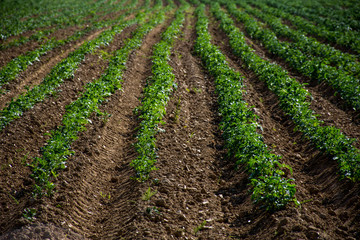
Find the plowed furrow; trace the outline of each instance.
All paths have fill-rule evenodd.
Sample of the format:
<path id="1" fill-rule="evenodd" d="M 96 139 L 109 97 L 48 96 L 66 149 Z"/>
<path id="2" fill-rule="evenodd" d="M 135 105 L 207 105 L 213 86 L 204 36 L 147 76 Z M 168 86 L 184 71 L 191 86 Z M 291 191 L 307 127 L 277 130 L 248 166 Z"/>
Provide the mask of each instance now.
<path id="1" fill-rule="evenodd" d="M 349 223 L 358 226 L 359 222 L 354 216 L 345 222 L 338 217 L 332 218 L 341 212 L 335 212 L 344 200 L 344 195 L 349 197 L 348 202 L 355 202 L 360 188 L 346 180 L 340 181 L 336 162 L 329 157 L 322 154 L 313 147 L 310 142 L 302 139 L 301 134 L 294 131 L 294 124 L 281 110 L 277 97 L 267 89 L 266 85 L 257 79 L 252 72 L 241 68 L 242 63 L 237 57 L 233 55 L 226 35 L 217 27 L 217 23 L 212 22 L 210 30 L 215 42 L 226 55 L 232 66 L 242 72 L 245 77 L 244 81 L 246 86 L 247 95 L 245 95 L 246 102 L 253 106 L 256 114 L 260 117 L 259 122 L 262 126 L 262 133 L 265 142 L 269 147 L 273 148 L 275 153 L 283 156 L 283 161 L 293 168 L 293 175 L 297 189 L 296 196 L 300 202 L 312 201 L 312 205 L 304 203 L 298 210 L 295 206 L 289 206 L 284 210 L 272 214 L 263 212 L 248 204 L 249 200 L 244 187 L 238 187 L 237 193 L 233 195 L 230 213 L 239 213 L 233 219 L 238 236 L 244 238 L 260 238 L 267 236 L 272 228 L 275 238 L 286 232 L 292 232 L 292 237 L 307 238 L 316 232 L 319 238 L 340 239 L 344 237 L 353 236 L 353 233 L 341 231 L 341 228 L 355 229 Z M 355 207 L 348 205 L 340 210 L 348 217 Z M 351 189 L 355 192 L 345 194 L 342 189 Z M 319 219 L 332 219 L 332 221 L 323 222 Z M 338 206 L 334 207 L 335 202 Z"/>
<path id="2" fill-rule="evenodd" d="M 305 87 L 313 97 L 310 107 L 315 113 L 319 115 L 317 119 L 324 121 L 324 125 L 333 126 L 340 129 L 346 135 L 351 138 L 354 138 L 360 141 L 360 126 L 359 111 L 355 111 L 350 107 L 337 95 L 335 90 L 326 83 L 324 82 L 319 83 L 316 79 L 313 80 L 308 77 L 302 75 L 294 70 L 284 61 L 278 57 L 270 53 L 260 44 L 256 40 L 252 40 L 246 33 L 243 24 L 235 21 L 238 28 L 245 33 L 245 37 L 248 45 L 255 49 L 256 54 L 269 61 L 277 64 L 289 72 L 289 76 L 301 83 L 308 83 Z M 356 145 L 360 148 L 360 143 Z"/>
<path id="3" fill-rule="evenodd" d="M 128 164 L 136 155 L 133 147 L 135 130 L 138 123 L 132 110 L 139 104 L 139 99 L 147 77 L 150 75 L 151 63 L 150 55 L 152 46 L 160 39 L 160 34 L 170 21 L 152 30 L 145 39 L 141 48 L 132 55 L 127 65 L 127 69 L 123 77 L 122 90 L 113 94 L 102 109 L 112 116 L 104 120 L 93 115 L 92 120 L 92 125 L 88 126 L 88 130 L 80 135 L 79 139 L 74 144 L 73 149 L 77 154 L 68 161 L 68 170 L 61 173 L 57 183 L 59 190 L 53 199 L 47 199 L 43 205 L 63 205 L 62 212 L 67 214 L 58 215 L 54 208 L 43 212 L 41 219 L 60 224 L 65 228 L 69 228 L 82 235 L 94 239 L 119 239 L 127 231 L 126 226 L 133 217 L 137 208 L 134 202 L 139 198 L 138 183 L 129 178 L 135 174 Z M 66 202 L 71 204 L 62 204 Z"/>
<path id="4" fill-rule="evenodd" d="M 147 201 L 142 201 L 139 214 L 132 224 L 135 231 L 129 234 L 129 239 L 172 239 L 181 238 L 226 239 L 229 233 L 229 227 L 224 221 L 224 215 L 221 204 L 222 200 L 218 193 L 221 173 L 216 166 L 221 161 L 224 151 L 218 151 L 217 148 L 221 148 L 222 144 L 218 127 L 219 120 L 216 111 L 216 97 L 214 93 L 214 85 L 201 68 L 201 61 L 192 55 L 192 50 L 196 36 L 194 27 L 195 21 L 190 12 L 187 16 L 183 36 L 175 43 L 170 62 L 175 76 L 177 87 L 167 107 L 167 114 L 164 120 L 167 124 L 159 127 L 165 131 L 157 135 L 158 160 L 155 166 L 159 169 L 151 173 L 151 179 L 157 179 L 157 183 L 151 182 L 145 183 L 141 190 L 143 195 L 149 187 L 157 193 Z M 201 224 L 206 221 L 202 231 L 195 231 Z"/>
<path id="5" fill-rule="evenodd" d="M 43 42 L 35 41 L 31 41 L 23 45 L 16 47 L 11 47 L 0 51 L 0 69 L 13 59 L 29 51 L 32 51 L 39 47 L 42 43 Z M 55 32 L 46 37 L 49 39 L 54 38 L 57 40 L 63 40 L 67 38 L 69 36 L 73 35 L 75 32 L 80 30 L 80 28 L 76 26 L 72 26 L 72 27 L 65 28 L 63 29 L 59 29 Z"/>
<path id="6" fill-rule="evenodd" d="M 7 204 L 1 207 L 1 212 L 7 209 L 15 220 L 11 222 L 4 218 L 0 218 L 0 233 L 18 224 L 22 223 L 20 219 L 24 206 L 29 204 L 29 197 L 32 190 L 33 182 L 29 177 L 31 172 L 26 164 L 32 161 L 29 157 L 39 156 L 39 150 L 44 145 L 48 138 L 45 134 L 56 128 L 61 122 L 62 116 L 65 112 L 65 107 L 79 96 L 85 84 L 99 78 L 107 64 L 107 60 L 102 59 L 100 55 L 94 54 L 86 56 L 85 60 L 76 71 L 73 79 L 65 81 L 57 93 L 24 114 L 23 117 L 15 121 L 14 124 L 7 127 L 0 133 L 0 161 L 2 172 L 0 178 L 1 190 L 0 198 Z M 120 47 L 123 39 L 127 38 L 134 28 L 134 26 L 124 30 L 122 34 L 118 35 L 114 40 L 112 44 L 100 50 L 111 52 Z M 18 204 L 12 198 L 14 198 L 20 203 Z"/>
<path id="7" fill-rule="evenodd" d="M 95 31 L 85 37 L 76 42 L 67 44 L 48 53 L 42 58 L 40 62 L 36 62 L 36 63 L 30 66 L 23 72 L 19 76 L 19 77 L 5 86 L 3 88 L 10 91 L 4 95 L 0 95 L 0 109 L 4 109 L 11 99 L 15 98 L 19 95 L 26 92 L 28 87 L 31 89 L 33 85 L 34 86 L 39 84 L 46 75 L 50 73 L 51 69 L 58 63 L 62 60 L 66 58 L 69 54 L 79 47 L 86 41 L 94 39 L 102 33 L 105 29 Z"/>

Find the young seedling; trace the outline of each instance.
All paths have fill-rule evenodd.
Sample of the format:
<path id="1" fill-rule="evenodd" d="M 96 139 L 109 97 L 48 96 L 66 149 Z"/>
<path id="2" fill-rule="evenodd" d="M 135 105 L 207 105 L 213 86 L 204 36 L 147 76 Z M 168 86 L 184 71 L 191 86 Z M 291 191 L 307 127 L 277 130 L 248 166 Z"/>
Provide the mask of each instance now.
<path id="1" fill-rule="evenodd" d="M 153 191 L 152 191 L 150 187 L 146 190 L 146 191 L 142 197 L 143 202 L 144 201 L 146 201 L 151 200 L 149 199 L 157 193 L 157 190 Z"/>
<path id="2" fill-rule="evenodd" d="M 200 225 L 194 228 L 194 233 L 196 234 L 203 229 L 204 229 L 205 226 L 207 222 L 205 219 Z"/>
<path id="3" fill-rule="evenodd" d="M 37 209 L 31 208 L 28 208 L 24 209 L 23 217 L 27 220 L 31 222 L 34 220 L 35 220 L 36 210 Z"/>

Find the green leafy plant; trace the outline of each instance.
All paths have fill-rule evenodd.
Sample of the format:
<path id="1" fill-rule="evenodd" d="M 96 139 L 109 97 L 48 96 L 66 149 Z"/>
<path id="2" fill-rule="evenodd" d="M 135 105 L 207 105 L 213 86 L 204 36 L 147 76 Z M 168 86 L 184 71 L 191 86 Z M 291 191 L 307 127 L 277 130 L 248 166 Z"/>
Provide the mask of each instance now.
<path id="1" fill-rule="evenodd" d="M 254 71 L 257 76 L 267 84 L 268 88 L 278 96 L 280 101 L 280 106 L 284 111 L 294 122 L 298 131 L 302 132 L 305 137 L 312 141 L 317 148 L 333 156 L 333 159 L 338 161 L 340 166 L 340 171 L 342 176 L 355 181 L 360 179 L 360 150 L 353 146 L 355 139 L 351 139 L 344 135 L 339 129 L 329 126 L 322 126 L 322 121 L 318 120 L 315 114 L 310 108 L 310 102 L 311 96 L 304 86 L 289 76 L 287 72 L 277 65 L 269 62 L 263 59 L 254 53 L 253 49 L 246 44 L 244 35 L 239 29 L 234 26 L 234 22 L 220 9 L 218 4 L 213 4 L 212 11 L 221 22 L 220 26 L 229 37 L 230 45 L 235 55 L 239 56 L 244 62 L 245 66 Z M 238 11 L 233 3 L 228 3 L 227 7 L 232 14 L 241 21 L 245 22 L 246 28 L 250 35 L 265 34 L 259 27 L 254 19 L 243 13 Z M 267 38 L 271 42 L 272 37 Z"/>
<path id="2" fill-rule="evenodd" d="M 171 66 L 167 63 L 170 56 L 173 43 L 176 37 L 180 34 L 180 30 L 185 18 L 183 11 L 189 7 L 187 3 L 176 11 L 175 15 L 175 19 L 162 35 L 162 40 L 154 46 L 153 55 L 152 77 L 144 91 L 144 96 L 141 102 L 141 106 L 134 110 L 134 112 L 138 113 L 141 120 L 138 132 L 136 137 L 137 141 L 135 147 L 138 153 L 138 157 L 132 161 L 130 165 L 135 168 L 136 174 L 135 179 L 142 181 L 148 180 L 150 172 L 156 169 L 155 165 L 156 159 L 156 140 L 155 136 L 159 130 L 159 125 L 163 123 L 162 119 L 166 112 L 166 105 L 173 90 L 177 87 L 175 83 L 175 75 L 173 74 Z"/>
<path id="3" fill-rule="evenodd" d="M 195 52 L 201 57 L 204 64 L 210 74 L 214 76 L 215 80 L 216 92 L 218 94 L 219 110 L 222 119 L 220 125 L 225 143 L 229 155 L 235 157 L 237 164 L 246 164 L 247 169 L 253 190 L 252 198 L 254 202 L 260 204 L 268 210 L 275 210 L 283 208 L 290 201 L 297 203 L 295 196 L 296 189 L 292 179 L 287 179 L 283 177 L 284 173 L 282 169 L 291 167 L 280 163 L 280 156 L 271 153 L 265 144 L 262 137 L 257 131 L 260 126 L 256 121 L 258 117 L 253 112 L 242 98 L 242 96 L 245 92 L 242 77 L 239 73 L 230 68 L 224 55 L 220 52 L 218 48 L 211 44 L 211 37 L 208 31 L 208 20 L 204 12 L 204 5 L 200 5 L 195 12 L 198 18 L 196 25 L 197 38 L 195 45 Z M 214 5 L 217 10 L 220 12 L 219 5 Z M 225 22 L 221 24 L 227 26 L 230 22 Z"/>
<path id="4" fill-rule="evenodd" d="M 111 96 L 116 90 L 121 88 L 122 74 L 126 67 L 126 63 L 131 52 L 136 49 L 141 45 L 143 37 L 155 26 L 164 20 L 164 14 L 167 8 L 151 16 L 151 20 L 144 24 L 146 13 L 138 14 L 135 19 L 126 21 L 113 30 L 117 29 L 116 32 L 120 32 L 127 26 L 136 22 L 142 23 L 140 27 L 135 31 L 131 39 L 128 39 L 122 48 L 116 51 L 114 55 L 111 59 L 105 74 L 98 79 L 86 85 L 85 90 L 77 100 L 66 106 L 66 111 L 62 121 L 62 125 L 50 134 L 51 138 L 47 142 L 45 146 L 41 149 L 42 156 L 34 158 L 33 162 L 29 165 L 32 169 L 32 176 L 35 180 L 36 184 L 33 193 L 35 197 L 45 195 L 50 196 L 55 188 L 55 184 L 51 182 L 53 178 L 57 178 L 57 172 L 66 167 L 66 162 L 69 157 L 74 154 L 70 147 L 73 142 L 78 138 L 78 133 L 86 130 L 85 125 L 89 123 L 89 119 L 92 113 L 96 113 L 102 116 L 106 116 L 106 114 L 100 112 L 99 108 L 100 104 L 104 102 L 107 97 Z M 105 43 L 111 40 L 114 33 L 109 32 Z"/>
<path id="5" fill-rule="evenodd" d="M 204 229 L 204 228 L 207 223 L 207 222 L 205 219 L 200 225 L 194 228 L 194 233 L 196 234 L 203 229 Z"/>
<path id="6" fill-rule="evenodd" d="M 143 201 L 149 201 L 151 197 L 155 195 L 156 193 L 157 195 L 157 190 L 153 191 L 152 191 L 150 187 L 149 187 L 143 195 L 142 198 Z"/>
<path id="7" fill-rule="evenodd" d="M 31 222 L 35 220 L 36 213 L 37 213 L 36 209 L 32 208 L 25 208 L 23 213 L 23 217 L 27 220 Z"/>

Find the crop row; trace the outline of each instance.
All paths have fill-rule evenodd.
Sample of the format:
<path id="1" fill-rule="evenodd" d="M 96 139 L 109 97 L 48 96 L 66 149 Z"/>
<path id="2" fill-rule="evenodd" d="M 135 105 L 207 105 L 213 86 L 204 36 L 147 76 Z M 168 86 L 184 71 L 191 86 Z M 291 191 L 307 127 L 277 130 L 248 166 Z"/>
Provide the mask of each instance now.
<path id="1" fill-rule="evenodd" d="M 360 30 L 360 25 L 359 21 L 353 18 L 347 14 L 342 14 L 344 10 L 337 10 L 333 8 L 327 7 L 322 6 L 322 4 L 317 8 L 314 7 L 316 6 L 313 2 L 311 7 L 307 8 L 301 6 L 301 0 L 295 6 L 292 4 L 297 2 L 295 1 L 291 4 L 286 4 L 276 1 L 268 0 L 267 3 L 271 4 L 275 3 L 278 8 L 291 14 L 295 14 L 310 20 L 314 22 L 318 25 L 324 26 L 331 30 L 342 31 L 348 31 L 353 29 L 356 30 Z"/>
<path id="2" fill-rule="evenodd" d="M 277 36 L 281 37 L 285 37 L 290 39 L 295 42 L 289 44 L 291 48 L 295 48 L 301 50 L 305 54 L 309 54 L 315 56 L 321 57 L 322 62 L 328 65 L 332 65 L 337 66 L 339 70 L 344 71 L 348 74 L 353 75 L 358 78 L 360 77 L 360 66 L 357 60 L 356 56 L 343 52 L 332 47 L 326 44 L 322 44 L 315 39 L 311 37 L 306 37 L 302 31 L 292 29 L 285 25 L 281 23 L 281 19 L 277 18 L 270 14 L 267 14 L 257 9 L 252 8 L 243 1 L 237 2 L 249 13 L 259 18 L 267 24 L 274 32 Z"/>
<path id="3" fill-rule="evenodd" d="M 107 0 L 103 0 L 85 4 L 81 1 L 70 3 L 73 5 L 68 5 L 63 8 L 61 12 L 57 11 L 53 11 L 52 13 L 36 17 L 31 17 L 22 22 L 20 19 L 13 19 L 8 22 L 6 20 L 6 25 L 2 26 L 0 38 L 4 40 L 11 36 L 17 36 L 25 31 L 57 25 L 67 26 L 68 25 L 73 25 L 81 23 L 88 16 L 92 14 L 95 15 L 96 10 L 103 7 Z"/>
<path id="4" fill-rule="evenodd" d="M 359 36 L 352 31 L 341 31 L 329 30 L 325 27 L 316 25 L 298 16 L 288 13 L 283 10 L 276 8 L 276 3 L 271 5 L 275 7 L 270 7 L 258 2 L 253 2 L 251 3 L 260 8 L 263 12 L 275 15 L 275 16 L 280 17 L 286 20 L 290 21 L 291 24 L 307 33 L 307 34 L 316 36 L 322 39 L 325 39 L 330 42 L 353 50 L 354 51 L 359 54 L 360 52 L 360 40 Z"/>
<path id="5" fill-rule="evenodd" d="M 215 79 L 216 89 L 216 93 L 218 94 L 219 110 L 221 117 L 221 127 L 228 151 L 229 155 L 235 157 L 237 164 L 245 164 L 250 176 L 251 184 L 253 188 L 252 199 L 257 203 L 263 204 L 267 210 L 274 210 L 282 208 L 290 201 L 297 202 L 294 196 L 296 191 L 294 183 L 292 184 L 293 179 L 287 179 L 283 177 L 284 173 L 281 169 L 291 167 L 280 163 L 280 156 L 273 154 L 264 142 L 262 136 L 256 131 L 261 127 L 256 121 L 258 117 L 254 114 L 242 97 L 245 92 L 242 77 L 239 73 L 230 68 L 226 61 L 226 57 L 220 52 L 218 48 L 211 44 L 211 37 L 208 31 L 208 20 L 204 12 L 204 5 L 200 5 L 196 13 L 198 20 L 196 25 L 197 37 L 195 45 L 195 51 L 201 58 L 206 68 Z"/>
<path id="6" fill-rule="evenodd" d="M 71 78 L 80 64 L 84 59 L 86 54 L 92 52 L 97 48 L 108 44 L 112 41 L 114 36 L 122 30 L 122 24 L 114 26 L 110 29 L 104 31 L 96 38 L 83 44 L 77 49 L 71 53 L 70 53 L 68 57 L 59 62 L 43 80 L 40 84 L 34 87 L 25 94 L 20 96 L 16 100 L 12 100 L 7 107 L 0 111 L 0 131 L 8 124 L 14 120 L 21 117 L 22 114 L 27 110 L 31 108 L 37 103 L 43 101 L 48 96 L 54 93 L 58 87 L 62 84 L 65 79 Z M 135 20 L 132 20 L 128 23 L 135 23 Z"/>
<path id="7" fill-rule="evenodd" d="M 102 114 L 99 109 L 100 104 L 118 89 L 121 89 L 122 76 L 126 67 L 126 63 L 131 52 L 140 47 L 144 36 L 155 26 L 164 20 L 166 11 L 170 8 L 164 8 L 158 13 L 151 17 L 150 21 L 144 23 L 145 13 L 138 14 L 137 18 L 129 21 L 117 26 L 117 33 L 131 24 L 139 20 L 139 26 L 133 34 L 132 38 L 128 39 L 122 48 L 116 51 L 114 55 L 111 59 L 105 73 L 98 79 L 90 83 L 86 86 L 84 91 L 78 99 L 66 107 L 66 112 L 63 118 L 61 126 L 51 133 L 51 137 L 46 144 L 41 150 L 42 156 L 35 158 L 31 165 L 33 172 L 32 176 L 36 182 L 34 193 L 37 195 L 50 195 L 55 185 L 51 181 L 52 177 L 56 177 L 58 170 L 66 168 L 66 159 L 74 153 L 71 149 L 71 145 L 77 138 L 78 133 L 85 130 L 85 125 L 89 123 L 89 118 L 92 113 Z"/>
<path id="8" fill-rule="evenodd" d="M 184 2 L 175 14 L 175 19 L 167 29 L 163 32 L 161 41 L 155 45 L 153 49 L 152 66 L 152 76 L 144 90 L 143 97 L 141 104 L 136 110 L 141 121 L 137 135 L 137 141 L 135 145 L 136 150 L 138 153 L 138 157 L 131 162 L 131 166 L 135 168 L 137 180 L 143 181 L 147 179 L 151 171 L 156 169 L 155 165 L 156 159 L 156 134 L 159 130 L 159 125 L 162 124 L 162 119 L 166 112 L 166 106 L 171 94 L 176 87 L 175 76 L 172 71 L 172 67 L 168 63 L 174 41 L 179 34 L 185 18 L 184 11 L 190 6 Z"/>
<path id="9" fill-rule="evenodd" d="M 70 26 L 74 24 L 80 25 L 80 23 L 72 22 L 72 24 L 66 25 L 57 25 L 53 27 L 45 29 L 41 29 L 36 31 L 29 36 L 22 36 L 13 39 L 5 44 L 0 44 L 0 50 L 5 49 L 16 46 L 20 46 L 30 41 L 45 41 L 49 35 L 55 32 L 59 29 Z M 81 27 L 85 27 L 93 24 L 99 21 L 100 17 L 105 16 L 109 14 L 120 10 L 125 8 L 125 7 L 121 6 L 126 2 L 126 0 L 122 0 L 115 5 L 111 5 L 112 3 L 106 4 L 101 14 L 97 11 L 98 12 L 92 11 L 91 14 L 91 18 L 85 20 L 85 18 L 81 20 L 81 23 Z M 137 0 L 133 0 L 132 3 L 126 6 L 127 9 L 135 7 Z"/>
<path id="10" fill-rule="evenodd" d="M 313 111 L 309 108 L 310 102 L 306 100 L 312 97 L 303 86 L 293 78 L 289 77 L 288 73 L 279 66 L 262 59 L 262 58 L 255 54 L 253 49 L 246 44 L 244 35 L 239 29 L 235 27 L 233 20 L 220 10 L 219 4 L 212 5 L 212 11 L 221 22 L 221 27 L 229 37 L 231 47 L 234 53 L 242 59 L 245 65 L 257 75 L 259 79 L 264 81 L 270 90 L 274 92 L 279 97 L 280 105 L 285 113 L 291 117 L 297 128 L 306 138 L 310 139 L 317 148 L 333 157 L 334 160 L 337 160 L 340 166 L 340 171 L 343 176 L 355 181 L 360 179 L 360 151 L 353 146 L 355 139 L 350 139 L 346 136 L 337 128 L 330 126 L 320 126 L 324 123 L 317 119 Z M 230 12 L 236 13 L 237 11 L 234 3 L 228 3 L 228 8 Z"/>
<path id="11" fill-rule="evenodd" d="M 0 90 L 3 85 L 17 78 L 18 74 L 27 69 L 28 66 L 33 64 L 36 61 L 40 61 L 39 58 L 44 55 L 49 51 L 57 47 L 59 47 L 71 42 L 78 40 L 86 34 L 96 29 L 101 29 L 111 25 L 120 20 L 135 10 L 130 7 L 128 11 L 125 12 L 117 18 L 105 21 L 97 22 L 93 22 L 86 28 L 76 32 L 72 35 L 63 40 L 58 40 L 52 39 L 46 42 L 40 46 L 36 49 L 28 52 L 13 59 L 0 70 Z"/>
<path id="12" fill-rule="evenodd" d="M 344 23 L 350 26 L 353 30 L 360 31 L 360 25 L 358 20 L 360 16 L 360 6 L 358 1 L 354 1 L 350 0 L 350 1 L 345 0 L 340 2 L 335 0 L 323 1 L 325 0 L 320 0 L 316 9 L 313 9 L 312 4 L 305 9 L 304 10 L 312 14 L 316 14 L 321 17 L 325 17 L 327 19 L 337 20 L 340 23 L 336 25 L 342 25 Z"/>
<path id="13" fill-rule="evenodd" d="M 260 40 L 267 50 L 283 59 L 294 69 L 306 76 L 319 81 L 325 81 L 336 90 L 345 101 L 355 109 L 360 109 L 360 87 L 359 80 L 352 76 L 346 74 L 344 71 L 338 70 L 334 67 L 324 64 L 322 58 L 310 58 L 299 50 L 292 47 L 291 43 L 279 41 L 274 32 L 268 29 L 263 28 L 253 17 L 249 16 L 246 12 L 238 10 L 234 4 L 228 4 L 228 8 L 231 13 L 238 20 L 244 24 L 246 32 L 253 38 Z"/>

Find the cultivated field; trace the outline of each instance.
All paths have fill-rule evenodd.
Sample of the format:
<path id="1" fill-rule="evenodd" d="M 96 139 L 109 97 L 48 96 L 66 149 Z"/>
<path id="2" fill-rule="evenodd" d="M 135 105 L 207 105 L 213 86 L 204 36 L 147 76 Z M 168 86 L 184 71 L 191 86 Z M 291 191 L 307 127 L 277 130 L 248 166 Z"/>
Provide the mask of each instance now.
<path id="1" fill-rule="evenodd" d="M 0 239 L 337 239 L 360 239 L 360 63 L 360 3 L 355 0 L 295 0 L 290 2 L 282 0 L 85 0 L 41 1 L 3 0 L 0 4 Z"/>

